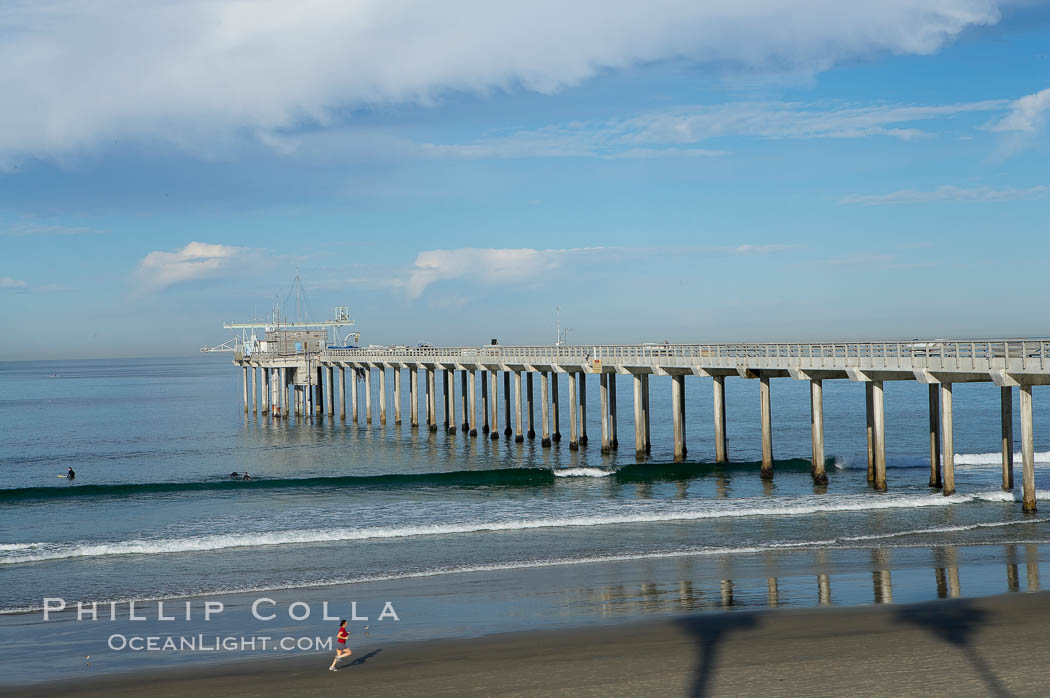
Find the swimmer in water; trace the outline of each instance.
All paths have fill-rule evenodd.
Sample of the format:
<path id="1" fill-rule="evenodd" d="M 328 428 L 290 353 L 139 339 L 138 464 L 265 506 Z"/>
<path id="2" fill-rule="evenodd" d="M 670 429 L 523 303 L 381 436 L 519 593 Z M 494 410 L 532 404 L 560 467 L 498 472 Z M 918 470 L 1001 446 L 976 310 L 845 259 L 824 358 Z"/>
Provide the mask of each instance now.
<path id="1" fill-rule="evenodd" d="M 76 476 L 75 471 L 71 468 L 73 467 L 68 467 L 66 476 L 69 480 L 73 480 Z"/>

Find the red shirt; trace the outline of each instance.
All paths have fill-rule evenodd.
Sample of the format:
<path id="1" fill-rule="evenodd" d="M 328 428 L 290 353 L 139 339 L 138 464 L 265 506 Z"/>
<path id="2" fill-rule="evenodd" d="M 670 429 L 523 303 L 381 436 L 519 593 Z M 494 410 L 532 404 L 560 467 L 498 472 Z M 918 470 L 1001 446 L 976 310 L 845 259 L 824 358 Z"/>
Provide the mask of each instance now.
<path id="1" fill-rule="evenodd" d="M 346 643 L 348 637 L 348 633 L 345 627 L 340 627 L 338 633 L 337 638 L 337 642 L 344 644 Z"/>

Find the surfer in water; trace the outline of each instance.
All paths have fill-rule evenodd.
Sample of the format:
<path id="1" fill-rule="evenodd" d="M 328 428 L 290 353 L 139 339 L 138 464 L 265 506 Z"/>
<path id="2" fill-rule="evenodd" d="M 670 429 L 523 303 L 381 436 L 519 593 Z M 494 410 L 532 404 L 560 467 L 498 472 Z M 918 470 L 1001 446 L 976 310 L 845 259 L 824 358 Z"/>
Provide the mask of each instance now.
<path id="1" fill-rule="evenodd" d="M 235 471 L 228 476 L 232 479 L 240 479 L 241 475 L 237 472 Z"/>
<path id="2" fill-rule="evenodd" d="M 76 476 L 75 471 L 70 467 L 72 466 L 68 467 L 66 477 L 70 480 L 74 480 Z"/>
<path id="3" fill-rule="evenodd" d="M 250 480 L 252 479 L 248 472 L 246 470 L 243 475 L 242 480 Z"/>
<path id="4" fill-rule="evenodd" d="M 337 635 L 337 648 L 336 655 L 329 668 L 330 671 L 337 671 L 336 665 L 342 659 L 351 656 L 352 652 L 347 646 L 347 641 L 349 634 L 346 628 L 346 619 L 340 621 L 340 624 Z"/>

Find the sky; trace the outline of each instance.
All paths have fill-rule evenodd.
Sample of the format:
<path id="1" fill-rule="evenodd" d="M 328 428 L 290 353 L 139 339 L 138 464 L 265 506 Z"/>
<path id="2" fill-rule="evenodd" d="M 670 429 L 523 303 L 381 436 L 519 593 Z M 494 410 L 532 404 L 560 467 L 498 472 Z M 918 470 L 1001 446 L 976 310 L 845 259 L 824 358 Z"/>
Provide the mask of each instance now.
<path id="1" fill-rule="evenodd" d="M 0 10 L 0 360 L 189 355 L 234 336 L 222 323 L 266 318 L 277 303 L 292 312 L 289 291 L 298 271 L 317 320 L 346 305 L 364 344 L 549 344 L 559 318 L 569 343 L 783 341 L 1050 335 L 1050 3 L 1045 0 L 884 0 L 874 3 L 809 0 L 500 2 L 115 0 L 10 0 Z"/>

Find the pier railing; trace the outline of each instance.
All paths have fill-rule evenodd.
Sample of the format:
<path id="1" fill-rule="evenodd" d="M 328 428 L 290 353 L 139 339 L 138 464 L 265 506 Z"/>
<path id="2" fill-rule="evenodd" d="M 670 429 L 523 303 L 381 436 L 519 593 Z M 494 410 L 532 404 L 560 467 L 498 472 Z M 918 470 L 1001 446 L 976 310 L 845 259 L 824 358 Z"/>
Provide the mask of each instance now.
<path id="1" fill-rule="evenodd" d="M 523 346 L 490 345 L 469 347 L 369 347 L 357 349 L 330 349 L 320 353 L 321 362 L 377 362 L 545 364 L 585 364 L 596 361 L 617 365 L 688 365 L 720 367 L 749 366 L 772 368 L 875 368 L 907 370 L 926 369 L 934 370 L 977 371 L 1004 369 L 1041 372 L 1050 370 L 1050 340 L 1039 339 L 995 340 L 923 340 L 868 342 L 678 344 Z"/>

